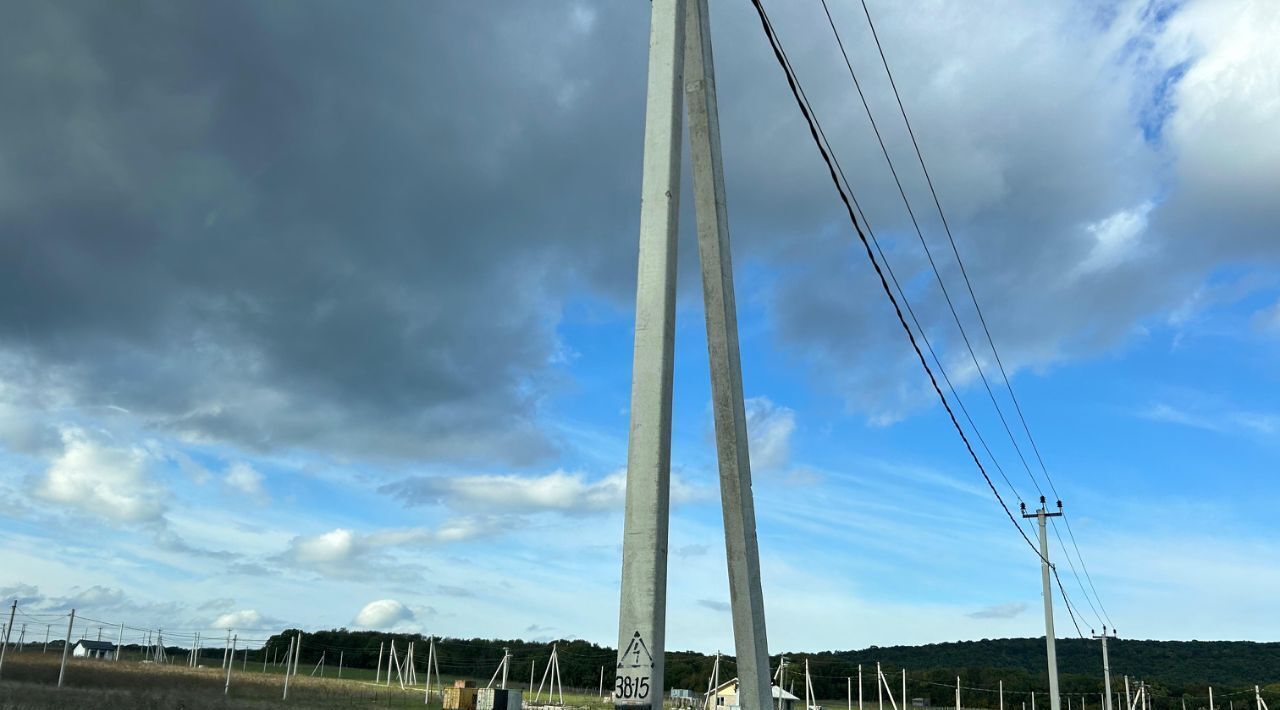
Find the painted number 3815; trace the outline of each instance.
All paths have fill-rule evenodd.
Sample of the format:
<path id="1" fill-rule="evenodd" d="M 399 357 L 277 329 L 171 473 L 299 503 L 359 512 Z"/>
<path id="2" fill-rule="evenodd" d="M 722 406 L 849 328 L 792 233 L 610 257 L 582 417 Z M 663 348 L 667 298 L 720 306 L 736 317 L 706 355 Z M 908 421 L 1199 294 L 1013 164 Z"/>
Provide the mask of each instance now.
<path id="1" fill-rule="evenodd" d="M 642 700 L 647 698 L 650 691 L 649 678 L 645 677 L 633 678 L 629 676 L 617 676 L 615 683 L 615 697 L 621 699 L 635 699 Z"/>

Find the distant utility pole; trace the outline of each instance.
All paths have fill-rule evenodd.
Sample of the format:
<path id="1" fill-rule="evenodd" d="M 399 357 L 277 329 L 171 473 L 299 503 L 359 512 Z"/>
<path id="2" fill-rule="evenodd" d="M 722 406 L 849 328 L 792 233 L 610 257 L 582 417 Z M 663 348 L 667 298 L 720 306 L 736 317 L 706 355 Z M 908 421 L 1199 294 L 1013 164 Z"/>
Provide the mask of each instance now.
<path id="1" fill-rule="evenodd" d="M 713 61 L 707 0 L 654 0 L 651 5 L 651 27 L 642 184 L 636 313 L 617 668 L 614 690 L 615 705 L 662 707 L 664 667 L 677 248 L 683 114 L 688 112 L 696 223 L 701 266 L 731 604 L 741 707 L 757 710 L 771 704 L 768 652 L 751 480 Z"/>
<path id="2" fill-rule="evenodd" d="M 1092 638 L 1101 641 L 1104 670 L 1104 679 L 1105 691 L 1104 700 L 1105 704 L 1103 710 L 1113 710 L 1111 699 L 1111 681 L 1107 643 L 1108 638 L 1107 633 L 1107 627 L 1103 625 L 1101 635 L 1093 635 Z M 1112 628 L 1112 635 L 1116 631 Z"/>
<path id="3" fill-rule="evenodd" d="M 8 645 L 9 637 L 12 627 L 16 610 L 17 601 L 15 597 L 11 607 L 11 611 L 8 624 L 4 626 L 3 637 L 3 641 L 0 645 L 0 671 L 3 667 L 4 657 L 6 653 Z"/>
<path id="4" fill-rule="evenodd" d="M 1040 500 L 1041 506 L 1034 514 L 1025 513 L 1025 503 L 1021 506 L 1023 518 L 1036 518 L 1038 522 L 1042 575 L 1042 583 L 1045 615 L 1047 660 L 1049 677 L 1050 710 L 1061 710 L 1053 618 L 1050 570 L 1046 524 L 1048 518 L 1061 516 L 1062 502 L 1057 501 L 1058 512 L 1048 513 L 1045 497 L 1041 495 Z"/>

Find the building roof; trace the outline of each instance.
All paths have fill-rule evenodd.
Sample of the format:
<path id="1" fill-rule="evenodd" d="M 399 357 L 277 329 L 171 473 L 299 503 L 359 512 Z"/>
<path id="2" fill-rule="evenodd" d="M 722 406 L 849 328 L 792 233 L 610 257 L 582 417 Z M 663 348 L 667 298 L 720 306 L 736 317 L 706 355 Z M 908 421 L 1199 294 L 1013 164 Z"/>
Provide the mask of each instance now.
<path id="1" fill-rule="evenodd" d="M 80 640 L 76 644 L 83 647 L 87 650 L 102 651 L 115 651 L 115 644 L 104 641 Z"/>
<path id="2" fill-rule="evenodd" d="M 776 685 L 771 685 L 772 696 L 775 700 L 779 699 L 793 701 L 799 701 L 798 697 L 780 688 Z M 738 678 L 732 678 L 714 689 L 713 693 L 718 693 L 722 690 L 726 689 L 730 686 L 738 686 Z"/>

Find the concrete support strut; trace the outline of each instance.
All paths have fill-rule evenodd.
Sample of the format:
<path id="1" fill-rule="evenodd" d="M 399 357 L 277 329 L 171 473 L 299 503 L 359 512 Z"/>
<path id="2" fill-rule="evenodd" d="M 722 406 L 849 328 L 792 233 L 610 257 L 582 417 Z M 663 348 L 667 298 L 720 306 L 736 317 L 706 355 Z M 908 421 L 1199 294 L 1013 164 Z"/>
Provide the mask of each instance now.
<path id="1" fill-rule="evenodd" d="M 740 681 L 740 707 L 761 709 L 771 704 L 767 642 L 751 479 L 736 313 L 707 0 L 653 0 L 640 226 L 640 241 L 617 671 L 613 697 L 616 705 L 661 707 L 664 684 L 665 623 L 676 268 L 682 114 L 687 105 L 697 232 L 705 306 L 714 417 L 724 519 L 733 626 Z"/>
<path id="2" fill-rule="evenodd" d="M 772 704 L 767 639 L 761 583 L 738 334 L 735 295 L 714 74 L 714 68 L 707 0 L 687 0 L 685 34 L 685 71 L 694 200 L 705 309 L 713 409 L 725 535 L 732 618 L 739 679 L 739 704 L 745 708 L 761 708 Z"/>
<path id="3" fill-rule="evenodd" d="M 618 705 L 649 705 L 660 709 L 663 696 L 671 425 L 675 313 L 675 289 L 681 136 L 684 26 L 684 0 L 653 0 L 652 11 L 641 202 L 636 310 L 619 621 L 618 665 L 613 692 Z"/>

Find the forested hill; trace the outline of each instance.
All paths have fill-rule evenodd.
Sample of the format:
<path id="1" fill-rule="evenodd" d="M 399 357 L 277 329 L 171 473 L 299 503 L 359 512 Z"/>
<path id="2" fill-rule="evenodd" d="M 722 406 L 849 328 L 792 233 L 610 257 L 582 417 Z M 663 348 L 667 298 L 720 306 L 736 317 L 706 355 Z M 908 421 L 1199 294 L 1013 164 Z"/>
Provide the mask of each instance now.
<path id="1" fill-rule="evenodd" d="M 787 652 L 790 676 L 802 689 L 804 660 L 809 660 L 815 690 L 820 698 L 845 698 L 847 677 L 856 677 L 858 664 L 862 664 L 867 698 L 875 698 L 875 664 L 880 661 L 895 688 L 901 687 L 900 669 L 907 669 L 909 697 L 929 697 L 935 705 L 953 705 L 956 675 L 966 688 L 995 688 L 1003 681 L 1009 703 L 1018 703 L 1017 695 L 1047 690 L 1044 639 L 1019 638 L 886 647 L 804 654 Z M 1252 707 L 1252 685 L 1274 686 L 1271 691 L 1280 694 L 1280 643 L 1111 640 L 1108 648 L 1116 692 L 1123 692 L 1122 676 L 1145 680 L 1151 686 L 1156 710 L 1180 710 L 1184 697 L 1189 710 L 1205 707 L 1208 685 L 1214 686 L 1215 706 L 1227 710 L 1234 696 L 1240 707 Z M 436 640 L 440 671 L 447 677 L 468 677 L 487 682 L 501 660 L 504 646 L 512 653 L 510 680 L 524 684 L 533 669 L 535 686 L 544 672 L 551 644 L 547 642 L 450 638 Z M 341 630 L 303 633 L 301 665 L 314 665 L 325 652 L 330 664 L 340 652 L 347 666 L 371 668 L 377 663 L 380 645 L 395 641 L 399 655 L 414 640 L 420 676 L 428 645 L 422 636 Z M 1057 643 L 1062 693 L 1086 698 L 1087 707 L 1097 707 L 1102 686 L 1102 662 L 1099 642 L 1079 639 L 1061 639 Z M 561 674 L 566 686 L 596 689 L 602 669 L 615 662 L 615 650 L 580 640 L 558 641 Z M 667 652 L 667 687 L 705 689 L 714 658 L 697 652 Z M 996 707 L 996 698 L 966 690 L 965 706 Z M 281 657 L 294 630 L 272 637 L 267 646 Z M 722 660 L 722 678 L 733 677 L 735 670 L 731 656 Z"/>

